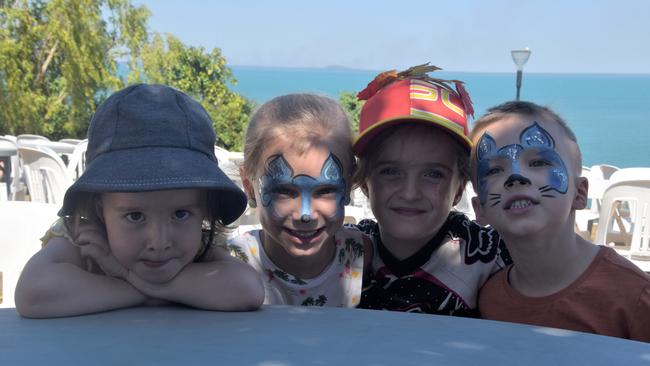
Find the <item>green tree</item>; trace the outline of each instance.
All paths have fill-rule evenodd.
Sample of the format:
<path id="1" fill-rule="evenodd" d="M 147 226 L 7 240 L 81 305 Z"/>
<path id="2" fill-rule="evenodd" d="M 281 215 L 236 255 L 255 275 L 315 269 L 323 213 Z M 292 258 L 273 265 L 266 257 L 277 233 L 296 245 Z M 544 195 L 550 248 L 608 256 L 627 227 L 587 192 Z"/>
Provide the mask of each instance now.
<path id="1" fill-rule="evenodd" d="M 109 91 L 119 88 L 123 85 L 116 72 L 116 58 L 131 55 L 137 56 L 146 38 L 146 21 L 149 15 L 145 7 L 133 7 L 128 0 L 56 0 L 48 1 L 7 0 L 0 2 L 0 132 L 13 134 L 28 133 L 42 134 L 53 138 L 82 136 L 95 109 Z"/>
<path id="2" fill-rule="evenodd" d="M 358 132 L 360 112 L 363 105 L 363 101 L 358 100 L 355 93 L 344 91 L 339 94 L 339 102 L 347 114 L 350 120 L 352 129 L 355 134 Z"/>
<path id="3" fill-rule="evenodd" d="M 217 144 L 229 150 L 236 150 L 241 151 L 244 134 L 248 119 L 253 108 L 253 104 L 227 87 L 236 82 L 218 47 L 207 53 L 202 47 L 187 46 L 171 35 L 154 34 L 151 41 L 142 49 L 142 68 L 147 82 L 166 84 L 176 88 L 199 100 L 211 117 L 219 139 Z"/>
<path id="4" fill-rule="evenodd" d="M 241 150 L 246 124 L 253 107 L 252 103 L 227 88 L 236 82 L 218 47 L 207 53 L 203 48 L 186 46 L 173 36 L 149 35 L 146 23 L 150 14 L 146 8 L 133 6 L 128 0 L 0 0 L 0 134 L 34 133 L 57 139 L 64 137 L 82 137 L 97 106 L 112 92 L 128 84 L 146 82 L 167 84 L 187 93 L 201 102 L 211 116 L 219 137 L 219 145 L 231 150 Z M 118 60 L 128 65 L 129 73 L 124 79 L 118 76 L 117 68 Z"/>

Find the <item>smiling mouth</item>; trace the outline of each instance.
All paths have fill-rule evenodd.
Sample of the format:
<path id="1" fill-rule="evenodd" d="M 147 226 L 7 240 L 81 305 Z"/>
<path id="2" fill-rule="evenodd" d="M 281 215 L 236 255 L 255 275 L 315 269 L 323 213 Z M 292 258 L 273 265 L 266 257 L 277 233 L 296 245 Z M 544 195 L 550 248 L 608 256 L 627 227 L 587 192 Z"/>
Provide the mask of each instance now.
<path id="1" fill-rule="evenodd" d="M 505 207 L 506 210 L 513 209 L 524 209 L 537 204 L 539 203 L 530 199 L 516 199 L 512 201 L 507 205 Z"/>
<path id="2" fill-rule="evenodd" d="M 395 208 L 390 209 L 398 214 L 410 216 L 418 215 L 421 214 L 425 212 L 425 210 L 417 209 L 413 208 L 397 207 Z"/>
<path id="3" fill-rule="evenodd" d="M 311 230 L 307 231 L 303 230 L 294 230 L 286 228 L 284 229 L 291 235 L 297 237 L 301 239 L 311 239 L 319 235 L 324 229 L 325 228 L 320 228 L 315 230 Z"/>

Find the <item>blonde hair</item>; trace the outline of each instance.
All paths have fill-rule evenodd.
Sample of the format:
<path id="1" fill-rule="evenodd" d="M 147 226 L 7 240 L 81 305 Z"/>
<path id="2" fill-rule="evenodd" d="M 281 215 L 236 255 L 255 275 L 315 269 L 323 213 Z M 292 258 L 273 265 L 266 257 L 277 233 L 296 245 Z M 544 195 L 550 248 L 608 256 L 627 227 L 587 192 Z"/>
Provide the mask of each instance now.
<path id="1" fill-rule="evenodd" d="M 265 149 L 278 139 L 286 135 L 291 142 L 293 147 L 300 155 L 312 147 L 330 142 L 342 145 L 344 155 L 338 158 L 352 169 L 354 165 L 354 156 L 352 150 L 352 133 L 349 121 L 346 114 L 337 102 L 327 97 L 303 93 L 299 94 L 290 94 L 277 97 L 267 102 L 260 107 L 251 118 L 245 135 L 243 170 L 246 176 L 254 179 L 261 170 L 263 165 L 262 156 Z"/>

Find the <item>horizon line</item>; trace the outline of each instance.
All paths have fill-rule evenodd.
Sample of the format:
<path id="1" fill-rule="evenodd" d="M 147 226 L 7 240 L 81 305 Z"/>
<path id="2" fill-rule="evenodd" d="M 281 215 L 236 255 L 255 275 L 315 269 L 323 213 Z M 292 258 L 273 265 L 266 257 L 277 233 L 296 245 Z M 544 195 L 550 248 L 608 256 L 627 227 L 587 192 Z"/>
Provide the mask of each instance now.
<path id="1" fill-rule="evenodd" d="M 292 69 L 315 70 L 329 70 L 352 71 L 373 72 L 380 73 L 392 69 L 377 70 L 379 69 L 367 69 L 337 65 L 325 66 L 277 66 L 261 65 L 239 64 L 225 64 L 229 67 L 254 68 L 277 69 Z M 571 71 L 528 71 L 524 70 L 524 74 L 552 74 L 589 75 L 614 75 L 637 76 L 650 76 L 650 72 L 607 72 L 585 71 L 581 72 Z M 516 69 L 514 66 L 512 72 L 508 71 L 472 71 L 462 70 L 442 69 L 438 71 L 442 72 L 466 73 L 481 74 L 507 74 L 516 73 Z"/>

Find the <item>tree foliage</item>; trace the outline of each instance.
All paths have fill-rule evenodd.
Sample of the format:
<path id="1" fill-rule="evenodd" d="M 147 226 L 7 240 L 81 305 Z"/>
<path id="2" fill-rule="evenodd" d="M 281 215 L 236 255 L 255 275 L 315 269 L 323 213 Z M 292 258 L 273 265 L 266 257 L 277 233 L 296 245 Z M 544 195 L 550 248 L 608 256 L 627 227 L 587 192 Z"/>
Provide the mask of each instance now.
<path id="1" fill-rule="evenodd" d="M 363 101 L 358 100 L 356 94 L 348 91 L 342 91 L 339 96 L 339 102 L 342 107 L 346 112 L 351 123 L 353 133 L 358 133 L 360 113 L 363 105 Z"/>
<path id="2" fill-rule="evenodd" d="M 0 16 L 0 131 L 13 134 L 35 133 L 57 138 L 65 136 L 81 136 L 85 131 L 89 120 L 97 105 L 105 96 L 107 91 L 116 89 L 122 86 L 116 72 L 116 56 L 137 48 L 142 40 L 136 38 L 144 32 L 148 13 L 146 9 L 133 7 L 127 0 L 53 0 L 48 2 L 41 0 L 3 1 Z M 109 24 L 104 20 L 102 11 L 109 12 Z"/>
<path id="3" fill-rule="evenodd" d="M 220 49 L 216 48 L 208 53 L 201 47 L 186 46 L 175 37 L 168 34 L 164 36 L 155 34 L 150 42 L 142 50 L 142 68 L 146 77 L 149 82 L 169 85 L 178 89 L 199 100 L 211 117 L 218 136 L 218 144 L 230 150 L 241 150 L 245 127 L 252 109 L 252 104 L 241 96 L 227 87 L 235 82 L 231 71 L 226 65 L 226 60 L 222 55 Z"/>
<path id="4" fill-rule="evenodd" d="M 219 144 L 229 149 L 239 149 L 247 120 L 252 108 L 251 103 L 227 88 L 235 81 L 218 47 L 207 53 L 203 48 L 186 46 L 173 36 L 150 35 L 147 28 L 149 12 L 145 7 L 133 6 L 129 0 L 0 0 L 0 134 L 34 133 L 57 139 L 63 137 L 83 137 L 96 106 L 112 92 L 128 84 L 146 82 L 167 84 L 187 93 L 201 102 L 212 118 L 220 139 Z M 127 64 L 130 73 L 125 78 L 119 76 L 117 68 L 118 61 Z"/>

